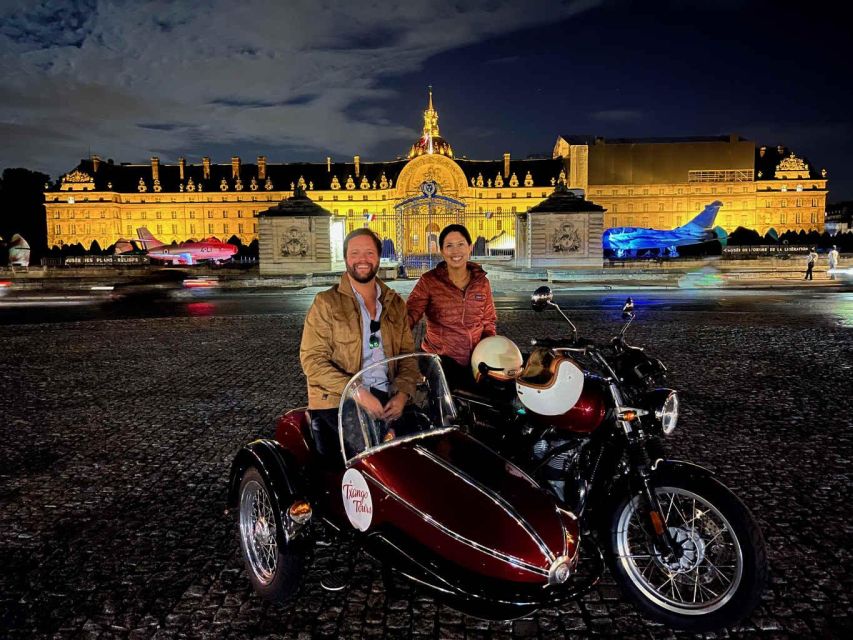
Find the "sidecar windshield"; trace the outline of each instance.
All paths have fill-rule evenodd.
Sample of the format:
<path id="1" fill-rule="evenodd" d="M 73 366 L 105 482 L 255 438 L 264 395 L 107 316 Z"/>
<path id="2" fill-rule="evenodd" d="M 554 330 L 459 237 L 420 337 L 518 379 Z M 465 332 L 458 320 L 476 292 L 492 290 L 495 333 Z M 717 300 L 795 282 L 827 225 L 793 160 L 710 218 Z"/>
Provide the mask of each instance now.
<path id="1" fill-rule="evenodd" d="M 456 422 L 456 411 L 438 357 L 432 354 L 416 353 L 392 358 L 373 364 L 358 372 L 349 382 L 345 388 L 339 408 L 339 434 L 345 462 L 349 463 L 354 458 L 371 453 L 377 449 L 393 445 L 440 429 L 451 428 Z M 397 419 L 388 421 L 378 410 L 401 389 L 412 391 L 402 415 Z M 375 380 L 375 372 L 378 367 L 385 368 L 389 382 L 387 391 L 371 387 L 368 381 Z"/>

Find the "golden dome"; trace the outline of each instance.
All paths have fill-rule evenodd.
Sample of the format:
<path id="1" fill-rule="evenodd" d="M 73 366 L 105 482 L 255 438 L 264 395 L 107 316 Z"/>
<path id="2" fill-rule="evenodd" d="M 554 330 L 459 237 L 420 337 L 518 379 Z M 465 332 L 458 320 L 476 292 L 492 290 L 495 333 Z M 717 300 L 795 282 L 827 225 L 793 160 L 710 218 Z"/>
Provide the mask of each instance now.
<path id="1" fill-rule="evenodd" d="M 408 154 L 409 159 L 426 154 L 438 154 L 453 158 L 453 152 L 449 143 L 440 136 L 438 124 L 438 112 L 433 108 L 432 93 L 432 89 L 430 85 L 429 90 L 429 102 L 428 107 L 424 112 L 424 124 L 422 137 L 416 142 L 412 146 Z"/>

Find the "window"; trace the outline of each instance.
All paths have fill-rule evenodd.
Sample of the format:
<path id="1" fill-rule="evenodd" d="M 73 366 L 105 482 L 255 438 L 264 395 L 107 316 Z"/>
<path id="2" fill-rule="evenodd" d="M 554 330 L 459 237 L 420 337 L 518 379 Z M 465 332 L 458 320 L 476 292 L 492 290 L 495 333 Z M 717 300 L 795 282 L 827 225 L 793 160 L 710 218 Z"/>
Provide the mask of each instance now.
<path id="1" fill-rule="evenodd" d="M 211 224 L 208 224 L 208 233 L 212 235 L 214 232 L 214 226 L 211 222 Z"/>
<path id="2" fill-rule="evenodd" d="M 212 211 L 208 211 L 207 213 L 207 217 L 210 219 L 213 218 L 213 213 Z"/>
<path id="3" fill-rule="evenodd" d="M 502 220 L 498 219 L 500 220 L 497 220 L 496 229 L 499 231 L 503 230 L 502 229 Z"/>
<path id="4" fill-rule="evenodd" d="M 224 211 L 222 213 L 222 218 L 225 219 L 227 218 L 227 213 L 228 212 Z"/>
<path id="5" fill-rule="evenodd" d="M 177 226 L 176 224 L 172 224 L 171 226 L 173 235 L 177 235 L 178 231 L 177 230 Z"/>
<path id="6" fill-rule="evenodd" d="M 56 219 L 60 219 L 60 215 L 59 211 L 55 211 L 53 216 L 55 220 Z"/>
<path id="7" fill-rule="evenodd" d="M 190 235 L 193 236 L 194 236 L 196 232 L 196 228 L 195 224 L 190 224 L 189 229 L 190 227 Z"/>
<path id="8" fill-rule="evenodd" d="M 172 219 L 177 219 L 177 212 L 173 211 L 172 210 L 171 215 Z"/>
<path id="9" fill-rule="evenodd" d="M 500 199 L 501 197 L 502 199 L 502 195 L 500 192 L 496 194 L 496 198 Z"/>
<path id="10" fill-rule="evenodd" d="M 238 223 L 238 233 L 243 234 L 244 232 L 244 227 L 243 223 Z"/>
<path id="11" fill-rule="evenodd" d="M 57 224 L 56 226 L 55 224 L 55 233 L 56 235 L 60 235 L 61 233 L 61 226 Z"/>
<path id="12" fill-rule="evenodd" d="M 161 211 L 157 211 L 156 215 L 156 219 L 162 219 L 162 213 Z"/>
<path id="13" fill-rule="evenodd" d="M 132 233 L 132 225 L 127 225 L 127 230 L 126 232 L 129 237 Z"/>

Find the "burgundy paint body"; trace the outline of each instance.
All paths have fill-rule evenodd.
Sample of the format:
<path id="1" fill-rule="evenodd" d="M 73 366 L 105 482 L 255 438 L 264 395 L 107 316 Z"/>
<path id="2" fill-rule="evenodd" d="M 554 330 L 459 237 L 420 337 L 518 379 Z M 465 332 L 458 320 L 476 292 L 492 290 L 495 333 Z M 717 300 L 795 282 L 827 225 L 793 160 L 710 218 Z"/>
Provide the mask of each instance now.
<path id="1" fill-rule="evenodd" d="M 548 584 L 547 572 L 555 557 L 576 555 L 579 536 L 577 521 L 557 508 L 553 499 L 515 466 L 464 433 L 454 430 L 394 444 L 359 459 L 350 465 L 366 476 L 373 504 L 373 517 L 367 534 L 389 528 L 404 534 L 432 551 L 438 556 L 468 570 L 491 578 L 525 584 Z M 276 437 L 299 460 L 308 461 L 311 455 L 304 430 L 309 427 L 302 411 L 293 411 L 279 419 Z M 324 473 L 326 512 L 344 530 L 353 530 L 343 511 L 341 482 L 344 471 Z M 539 570 L 519 566 L 513 558 Z"/>
<path id="2" fill-rule="evenodd" d="M 539 426 L 552 426 L 559 430 L 563 430 L 581 434 L 588 434 L 594 432 L 603 422 L 606 412 L 606 407 L 602 390 L 596 385 L 586 380 L 580 397 L 575 405 L 567 412 L 558 416 L 544 416 L 533 413 L 530 414 Z"/>

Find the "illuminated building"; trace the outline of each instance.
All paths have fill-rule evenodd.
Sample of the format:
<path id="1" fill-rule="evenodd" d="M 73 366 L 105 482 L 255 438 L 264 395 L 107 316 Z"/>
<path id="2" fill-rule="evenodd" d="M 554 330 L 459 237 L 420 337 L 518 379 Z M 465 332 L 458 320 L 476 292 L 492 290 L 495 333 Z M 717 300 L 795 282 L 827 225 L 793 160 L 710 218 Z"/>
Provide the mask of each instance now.
<path id="1" fill-rule="evenodd" d="M 258 220 L 254 215 L 293 195 L 296 185 L 302 186 L 312 200 L 345 221 L 346 230 L 365 225 L 394 242 L 396 251 L 416 253 L 433 249 L 440 228 L 450 222 L 464 222 L 483 252 L 514 251 L 518 218 L 550 195 L 558 183 L 585 190 L 586 199 L 606 208 L 604 227 L 637 226 L 667 229 L 683 224 L 714 199 L 725 203 L 717 223 L 730 231 L 740 225 L 759 230 L 822 229 L 827 180 L 786 149 L 756 149 L 753 143 L 738 138 L 631 141 L 559 136 L 551 158 L 514 159 L 506 152 L 500 160 L 472 160 L 458 155 L 440 134 L 431 90 L 421 138 L 412 145 L 407 157 L 387 162 L 365 162 L 357 155 L 347 162 L 301 163 L 268 163 L 263 155 L 250 164 L 235 156 L 229 164 L 214 164 L 205 156 L 200 164 L 161 164 L 156 156 L 147 164 L 116 164 L 91 156 L 45 191 L 49 246 L 80 243 L 88 247 L 95 239 L 103 249 L 121 238 L 135 238 L 137 228 L 145 226 L 164 243 L 215 236 L 225 241 L 235 235 L 246 244 L 257 238 Z M 425 182 L 437 182 L 441 194 L 456 202 L 458 206 L 429 211 L 415 198 Z"/>
<path id="2" fill-rule="evenodd" d="M 554 149 L 554 156 L 565 158 L 569 168 L 569 186 L 586 189 L 587 198 L 606 208 L 605 223 L 606 228 L 623 226 L 662 229 L 671 229 L 687 222 L 713 200 L 724 202 L 716 223 L 730 233 L 739 226 L 754 229 L 763 235 L 772 228 L 779 232 L 817 229 L 822 232 L 827 191 L 826 170 L 817 171 L 787 148 L 756 148 L 754 144 L 736 136 L 656 139 L 606 139 L 560 135 Z"/>

